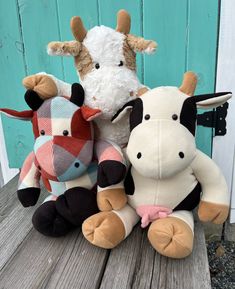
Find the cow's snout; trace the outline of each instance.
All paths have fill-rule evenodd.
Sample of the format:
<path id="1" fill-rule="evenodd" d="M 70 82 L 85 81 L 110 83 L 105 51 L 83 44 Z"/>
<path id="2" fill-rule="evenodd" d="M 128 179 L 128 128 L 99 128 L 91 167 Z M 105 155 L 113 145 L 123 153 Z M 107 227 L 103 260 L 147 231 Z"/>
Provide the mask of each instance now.
<path id="1" fill-rule="evenodd" d="M 92 149 L 93 145 L 91 141 L 80 140 L 72 137 L 66 136 L 41 136 L 37 138 L 34 146 L 34 150 L 36 158 L 36 161 L 38 168 L 45 177 L 52 180 L 65 181 L 71 180 L 78 177 L 84 173 L 88 166 L 91 161 L 92 153 Z"/>
<path id="2" fill-rule="evenodd" d="M 142 123 L 132 130 L 127 149 L 127 153 L 130 160 L 135 169 L 141 174 L 147 177 L 160 179 L 170 177 L 186 169 L 192 161 L 195 155 L 196 149 L 194 136 L 181 124 L 168 120 L 155 120 L 151 121 L 149 120 Z"/>

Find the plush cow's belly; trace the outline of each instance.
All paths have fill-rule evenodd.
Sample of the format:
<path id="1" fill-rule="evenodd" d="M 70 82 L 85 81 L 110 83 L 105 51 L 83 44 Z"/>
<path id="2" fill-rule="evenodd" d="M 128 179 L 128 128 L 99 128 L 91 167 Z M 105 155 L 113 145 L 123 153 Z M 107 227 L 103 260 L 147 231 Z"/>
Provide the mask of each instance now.
<path id="1" fill-rule="evenodd" d="M 129 200 L 129 204 L 134 208 L 141 205 L 156 205 L 168 207 L 173 209 L 194 189 L 198 182 L 193 174 L 191 167 L 171 178 L 159 180 L 149 179 L 140 175 L 132 166 L 132 175 L 135 185 L 135 190 L 133 195 L 128 196 Z"/>

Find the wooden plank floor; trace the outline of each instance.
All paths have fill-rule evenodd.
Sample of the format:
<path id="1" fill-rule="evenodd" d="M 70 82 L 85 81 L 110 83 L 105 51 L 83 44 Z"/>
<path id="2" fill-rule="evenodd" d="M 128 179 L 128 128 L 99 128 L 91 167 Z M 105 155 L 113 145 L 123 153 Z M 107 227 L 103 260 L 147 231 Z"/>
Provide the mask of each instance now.
<path id="1" fill-rule="evenodd" d="M 137 226 L 130 236 L 119 246 L 112 250 L 104 250 L 90 245 L 83 237 L 79 229 L 65 237 L 56 239 L 45 237 L 33 229 L 31 223 L 31 217 L 36 207 L 26 209 L 21 206 L 16 197 L 17 176 L 12 181 L 0 190 L 0 289 L 33 289 L 40 288 L 73 289 L 94 289 L 99 288 L 106 289 L 117 288 L 122 289 L 129 288 L 186 289 L 210 289 L 210 281 L 207 255 L 203 230 L 201 225 L 197 222 L 196 227 L 194 250 L 191 256 L 182 260 L 174 260 L 158 255 L 150 245 L 146 237 L 146 231 Z"/>

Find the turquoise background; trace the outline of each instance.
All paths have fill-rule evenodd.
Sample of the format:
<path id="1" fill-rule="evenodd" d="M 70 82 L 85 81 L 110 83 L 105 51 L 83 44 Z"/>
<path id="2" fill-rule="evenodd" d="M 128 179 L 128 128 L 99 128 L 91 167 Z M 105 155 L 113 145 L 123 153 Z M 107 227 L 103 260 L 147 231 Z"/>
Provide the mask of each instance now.
<path id="1" fill-rule="evenodd" d="M 196 94 L 214 92 L 215 82 L 219 13 L 219 1 L 215 0 L 102 0 L 12 0 L 5 1 L 0 0 L 0 65 L 1 69 L 0 84 L 0 106 L 16 109 L 28 109 L 23 100 L 24 90 L 21 84 L 21 79 L 27 75 L 43 71 L 53 74 L 60 78 L 72 83 L 78 80 L 73 64 L 73 59 L 48 56 L 46 52 L 47 43 L 54 40 L 73 40 L 70 30 L 70 17 L 77 15 L 81 16 L 87 29 L 102 24 L 115 28 L 116 24 L 116 14 L 118 10 L 124 8 L 131 14 L 132 24 L 131 33 L 156 40 L 158 44 L 157 53 L 153 56 L 138 55 L 138 74 L 143 83 L 151 87 L 163 85 L 180 85 L 183 73 L 188 70 L 194 70 L 199 75 L 199 82 Z M 32 148 L 33 140 L 30 123 L 26 123 L 2 117 L 10 167 L 21 167 L 23 161 Z M 211 156 L 212 142 L 212 129 L 199 127 L 197 137 L 197 146 Z"/>

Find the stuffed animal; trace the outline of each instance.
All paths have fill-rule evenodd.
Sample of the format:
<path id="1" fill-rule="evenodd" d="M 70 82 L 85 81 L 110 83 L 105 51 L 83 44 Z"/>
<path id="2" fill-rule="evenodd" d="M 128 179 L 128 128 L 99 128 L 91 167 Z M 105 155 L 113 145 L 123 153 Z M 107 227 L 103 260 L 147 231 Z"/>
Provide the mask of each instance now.
<path id="1" fill-rule="evenodd" d="M 207 109 L 214 108 L 223 104 L 231 97 L 231 93 L 218 93 L 193 96 L 196 85 L 196 76 L 191 72 L 186 72 L 181 88 L 173 87 L 159 87 L 147 92 L 140 97 L 127 103 L 113 118 L 113 122 L 119 122 L 130 110 L 130 127 L 131 133 L 127 148 L 127 154 L 132 166 L 126 179 L 127 184 L 129 188 L 128 203 L 124 208 L 118 211 L 106 212 L 101 212 L 88 218 L 83 224 L 83 235 L 93 244 L 105 248 L 112 248 L 118 245 L 131 231 L 134 225 L 141 219 L 142 228 L 151 224 L 148 230 L 148 239 L 154 248 L 163 255 L 175 258 L 183 258 L 191 253 L 193 246 L 193 236 L 194 224 L 192 210 L 199 204 L 198 214 L 200 219 L 205 222 L 210 221 L 217 224 L 223 223 L 227 218 L 229 207 L 229 194 L 225 179 L 218 167 L 208 156 L 196 149 L 195 140 L 195 132 L 197 112 L 197 108 Z"/>
<path id="2" fill-rule="evenodd" d="M 102 159 L 100 153 L 96 154 L 99 161 L 98 174 L 98 194 L 97 198 L 99 209 L 103 211 L 114 209 L 120 209 L 125 205 L 127 200 L 122 181 L 126 172 L 126 166 L 125 157 L 119 147 L 123 149 L 127 144 L 129 136 L 129 126 L 128 117 L 126 116 L 118 123 L 111 123 L 111 118 L 124 104 L 142 94 L 147 89 L 139 82 L 136 72 L 136 52 L 148 53 L 149 54 L 154 52 L 156 48 L 156 42 L 129 34 L 130 28 L 130 17 L 126 11 L 120 10 L 117 16 L 117 26 L 115 30 L 105 26 L 96 26 L 88 31 L 84 28 L 82 21 L 80 17 L 73 17 L 71 21 L 71 30 L 76 40 L 65 42 L 51 42 L 48 46 L 48 53 L 51 55 L 73 56 L 76 69 L 85 92 L 85 104 L 93 108 L 97 108 L 102 111 L 102 115 L 94 120 L 95 124 L 95 138 L 111 146 L 116 148 L 116 152 L 119 156 L 117 161 L 111 157 L 109 153 L 102 153 Z M 50 98 L 58 94 L 68 96 L 70 92 L 71 85 L 60 80 L 49 74 L 42 73 L 25 78 L 23 82 L 26 88 L 31 88 L 38 92 L 42 99 Z M 104 148 L 106 145 L 100 145 Z M 99 146 L 97 142 L 99 152 Z"/>
<path id="3" fill-rule="evenodd" d="M 24 207 L 33 206 L 37 203 L 40 193 L 40 178 L 42 178 L 45 186 L 51 195 L 46 198 L 42 205 L 37 208 L 33 216 L 32 221 L 35 228 L 44 235 L 57 237 L 64 235 L 75 227 L 80 226 L 85 219 L 91 215 L 98 212 L 96 199 L 96 195 L 92 188 L 96 186 L 97 172 L 97 165 L 92 163 L 94 142 L 93 135 L 93 127 L 90 121 L 100 115 L 101 111 L 97 109 L 93 109 L 83 105 L 84 97 L 84 92 L 81 84 L 72 84 L 72 94 L 70 99 L 57 96 L 44 101 L 40 98 L 36 92 L 32 90 L 28 90 L 25 95 L 25 99 L 31 110 L 23 111 L 20 112 L 8 109 L 0 109 L 5 115 L 18 119 L 32 121 L 33 129 L 35 140 L 33 152 L 29 154 L 25 161 L 20 174 L 19 183 L 17 194 L 20 201 Z"/>

